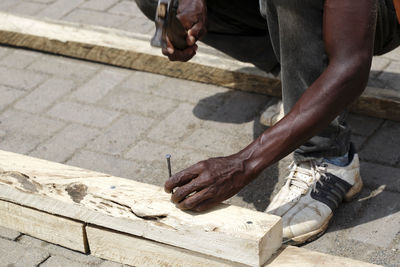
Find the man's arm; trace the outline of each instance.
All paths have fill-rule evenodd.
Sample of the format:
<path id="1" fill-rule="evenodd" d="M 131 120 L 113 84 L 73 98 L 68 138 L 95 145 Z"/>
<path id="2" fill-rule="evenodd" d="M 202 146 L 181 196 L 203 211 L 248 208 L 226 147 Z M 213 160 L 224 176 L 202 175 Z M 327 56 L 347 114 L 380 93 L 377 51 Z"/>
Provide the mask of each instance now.
<path id="1" fill-rule="evenodd" d="M 171 198 L 181 209 L 205 210 L 232 196 L 253 179 L 265 168 L 278 161 L 325 128 L 339 114 L 361 94 L 365 88 L 368 78 L 373 52 L 376 18 L 376 0 L 361 0 L 357 1 L 339 0 L 325 0 L 323 28 L 325 48 L 329 59 L 328 67 L 322 74 L 306 91 L 287 115 L 278 123 L 266 131 L 246 148 L 236 154 L 226 157 L 210 159 L 199 163 L 173 176 L 165 185 L 165 191 L 170 192 L 177 187 Z M 193 192 L 197 192 L 190 196 Z"/>

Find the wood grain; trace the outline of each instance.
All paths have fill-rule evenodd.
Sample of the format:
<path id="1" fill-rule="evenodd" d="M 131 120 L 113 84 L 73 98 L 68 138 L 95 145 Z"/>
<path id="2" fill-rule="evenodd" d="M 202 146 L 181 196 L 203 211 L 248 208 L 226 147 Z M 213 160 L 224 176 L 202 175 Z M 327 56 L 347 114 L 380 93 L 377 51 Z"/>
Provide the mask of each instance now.
<path id="1" fill-rule="evenodd" d="M 87 253 L 88 251 L 87 242 L 83 223 L 78 222 L 22 206 L 4 201 L 0 201 L 0 226 L 15 230 L 55 244 L 57 244 L 80 252 Z"/>
<path id="2" fill-rule="evenodd" d="M 159 49 L 152 48 L 149 44 L 149 36 L 108 28 L 55 21 L 26 18 L 0 12 L 0 44 L 3 44 L 26 48 L 108 64 L 131 69 L 140 70 L 172 77 L 222 86 L 233 89 L 264 94 L 272 96 L 281 96 L 281 82 L 273 76 L 262 71 L 251 64 L 207 53 L 210 49 L 199 47 L 206 52 L 200 52 L 188 63 L 171 62 L 162 55 Z M 353 112 L 386 119 L 400 121 L 400 92 L 395 90 L 379 88 L 367 88 L 364 93 L 350 108 Z"/>
<path id="3" fill-rule="evenodd" d="M 254 266 L 258 266 L 264 262 L 280 247 L 282 238 L 282 225 L 279 217 L 238 207 L 223 204 L 208 212 L 202 213 L 184 212 L 176 208 L 170 201 L 170 195 L 165 193 L 162 188 L 91 171 L 33 158 L 9 152 L 0 151 L 0 199 L 4 200 L 94 225 L 125 233 L 228 260 Z"/>
<path id="4" fill-rule="evenodd" d="M 98 257 L 133 266 L 146 266 L 150 267 L 155 266 L 192 267 L 208 267 L 247 266 L 241 264 L 228 261 L 187 250 L 156 242 L 130 235 L 120 233 L 96 227 L 88 226 L 87 231 L 89 241 L 92 255 Z"/>

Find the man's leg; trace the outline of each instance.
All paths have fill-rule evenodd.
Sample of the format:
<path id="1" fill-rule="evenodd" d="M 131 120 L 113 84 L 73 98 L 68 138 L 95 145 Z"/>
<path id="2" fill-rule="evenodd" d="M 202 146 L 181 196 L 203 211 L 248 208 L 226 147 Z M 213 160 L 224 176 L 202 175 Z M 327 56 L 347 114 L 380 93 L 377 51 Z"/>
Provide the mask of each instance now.
<path id="1" fill-rule="evenodd" d="M 322 36 L 323 10 L 324 0 L 307 0 L 303 1 L 291 0 L 267 0 L 265 5 L 269 31 L 274 49 L 281 64 L 282 95 L 285 113 L 289 112 L 293 106 L 305 91 L 322 73 L 325 69 L 328 63 L 328 58 L 326 54 Z M 312 138 L 295 151 L 295 158 L 297 162 L 322 157 L 336 157 L 344 155 L 349 149 L 350 137 L 350 130 L 345 121 L 346 111 L 343 114 L 335 119 L 326 129 L 316 136 Z"/>
<path id="2" fill-rule="evenodd" d="M 298 244 L 313 240 L 324 233 L 335 210 L 343 200 L 351 200 L 362 188 L 362 181 L 360 176 L 358 156 L 349 144 L 350 131 L 344 120 L 345 115 L 343 114 L 331 123 L 326 129 L 295 151 L 295 161 L 291 166 L 291 170 L 286 183 L 271 202 L 266 211 L 282 217 L 284 229 L 283 233 L 284 239 L 288 242 Z M 321 74 L 327 66 L 328 58 L 325 52 L 322 33 L 324 0 L 263 0 L 263 12 L 266 16 L 273 46 L 281 65 L 281 75 L 283 91 L 283 100 L 286 114 L 307 89 Z M 385 5 L 387 0 L 380 0 L 378 18 L 382 18 L 382 12 L 387 11 Z M 383 44 L 384 48 L 389 44 Z M 345 157 L 340 156 L 346 153 Z"/>

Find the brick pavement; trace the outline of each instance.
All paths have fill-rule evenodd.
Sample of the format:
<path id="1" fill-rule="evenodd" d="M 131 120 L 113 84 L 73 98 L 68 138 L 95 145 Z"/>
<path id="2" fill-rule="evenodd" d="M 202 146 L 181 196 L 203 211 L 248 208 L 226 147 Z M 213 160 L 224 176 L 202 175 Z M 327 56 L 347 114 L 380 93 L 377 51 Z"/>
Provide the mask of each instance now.
<path id="1" fill-rule="evenodd" d="M 134 71 L 35 52 L 0 47 L 0 62 L 7 74 L 0 81 L 0 89 L 4 97 L 0 102 L 0 149 L 12 151 L 104 172 L 152 184 L 162 185 L 166 178 L 165 153 L 172 153 L 174 172 L 208 157 L 225 155 L 239 150 L 256 137 L 263 129 L 258 122 L 259 113 L 269 98 L 262 95 L 232 91 L 223 88 Z M 342 205 L 327 234 L 305 247 L 337 255 L 393 266 L 400 261 L 399 251 L 400 197 L 400 157 L 398 153 L 400 146 L 396 137 L 400 135 L 400 123 L 351 114 L 349 122 L 353 128 L 353 138 L 360 152 L 365 188 L 359 200 Z M 80 265 L 91 264 L 105 266 L 110 263 L 40 241 L 18 233 L 0 229 L 1 261 L 18 262 L 16 255 L 5 253 L 9 248 L 26 255 L 28 262 L 50 266 L 56 264 Z M 251 184 L 228 202 L 253 209 L 264 210 L 270 198 L 283 182 L 283 162 L 266 170 Z M 22 54 L 31 59 L 29 63 L 15 64 Z M 53 248 L 42 250 L 43 246 Z"/>
<path id="2" fill-rule="evenodd" d="M 164 154 L 172 152 L 174 172 L 207 157 L 223 155 L 238 150 L 246 145 L 264 129 L 258 123 L 258 114 L 269 98 L 261 95 L 230 91 L 224 88 L 165 77 L 35 52 L 3 47 L 0 48 L 0 149 L 21 153 L 104 172 L 162 186 L 166 176 Z M 360 152 L 365 189 L 357 200 L 340 206 L 328 232 L 323 236 L 305 247 L 328 253 L 391 266 L 396 266 L 400 260 L 400 158 L 399 149 L 400 123 L 351 114 L 349 122 L 353 128 L 353 140 Z M 119 0 L 1 0 L 0 9 L 7 12 L 96 24 L 151 34 L 153 27 L 138 10 L 133 1 Z M 24 264 L 29 261 L 35 265 L 82 265 L 115 266 L 111 263 L 75 252 L 5 229 L 0 229 L 0 262 Z M 252 209 L 264 210 L 272 196 L 283 182 L 284 167 L 287 163 L 288 159 L 266 170 L 229 202 Z M 400 49 L 383 56 L 374 58 L 369 85 L 400 90 Z M 13 249 L 17 255 L 7 252 Z M 25 258 L 16 257 L 25 253 Z"/>

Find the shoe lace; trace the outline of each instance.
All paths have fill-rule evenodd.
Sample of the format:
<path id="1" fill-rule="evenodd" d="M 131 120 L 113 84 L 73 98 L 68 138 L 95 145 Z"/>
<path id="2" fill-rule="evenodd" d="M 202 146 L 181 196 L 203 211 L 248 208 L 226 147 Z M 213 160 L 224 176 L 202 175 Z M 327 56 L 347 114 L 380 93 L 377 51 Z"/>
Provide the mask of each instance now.
<path id="1" fill-rule="evenodd" d="M 289 186 L 291 195 L 299 195 L 307 193 L 310 187 L 311 187 L 313 191 L 317 191 L 316 185 L 319 183 L 322 185 L 320 178 L 323 177 L 327 178 L 326 173 L 327 165 L 318 163 L 316 160 L 309 160 L 311 161 L 304 162 L 297 164 L 293 162 L 289 165 L 290 173 L 286 179 L 290 181 Z"/>

